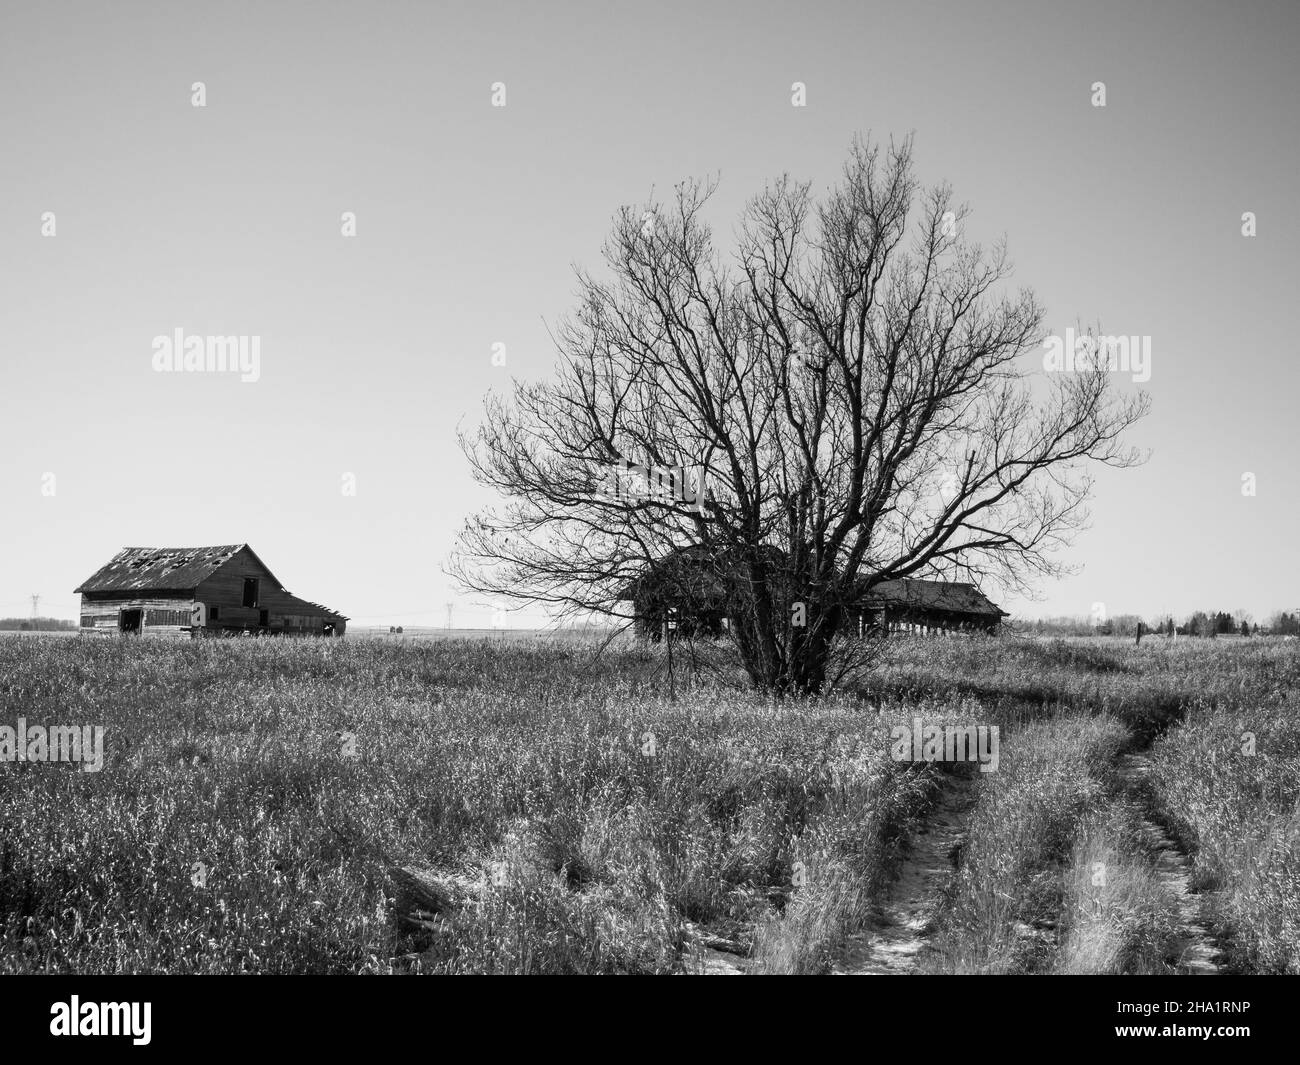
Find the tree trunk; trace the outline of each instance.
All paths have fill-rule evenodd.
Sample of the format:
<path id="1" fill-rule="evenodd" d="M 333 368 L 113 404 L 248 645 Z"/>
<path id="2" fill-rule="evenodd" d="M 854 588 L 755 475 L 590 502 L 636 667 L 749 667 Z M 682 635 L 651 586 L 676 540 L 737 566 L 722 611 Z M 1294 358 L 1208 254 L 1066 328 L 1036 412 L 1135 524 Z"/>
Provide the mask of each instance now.
<path id="1" fill-rule="evenodd" d="M 787 638 L 777 639 L 780 622 L 789 620 L 776 615 L 735 617 L 732 622 L 742 663 L 753 685 L 784 695 L 816 694 L 822 690 L 826 682 L 833 639 L 843 621 L 843 612 L 838 609 L 815 614 L 816 604 L 809 602 L 808 607 L 807 626 L 792 629 Z"/>

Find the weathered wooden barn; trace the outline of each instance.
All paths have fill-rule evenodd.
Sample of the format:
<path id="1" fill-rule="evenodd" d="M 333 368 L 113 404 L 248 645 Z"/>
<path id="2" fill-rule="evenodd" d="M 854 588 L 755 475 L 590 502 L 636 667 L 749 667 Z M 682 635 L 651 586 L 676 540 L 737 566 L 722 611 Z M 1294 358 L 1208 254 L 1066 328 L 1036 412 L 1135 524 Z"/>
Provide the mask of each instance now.
<path id="1" fill-rule="evenodd" d="M 621 588 L 617 599 L 633 604 L 634 632 L 657 643 L 667 632 L 681 638 L 715 638 L 726 632 L 739 589 L 736 568 L 725 565 L 702 545 L 691 545 L 648 565 L 644 574 Z M 902 579 L 883 582 L 868 588 L 866 580 L 857 582 L 861 589 L 846 605 L 850 630 L 862 636 L 896 633 L 996 632 L 1007 613 L 988 600 L 973 584 L 932 580 Z M 775 572 L 779 573 L 784 556 L 774 547 L 770 551 Z"/>
<path id="2" fill-rule="evenodd" d="M 189 636 L 230 635 L 288 635 L 343 636 L 348 618 L 338 612 L 290 594 L 247 544 L 184 548 L 126 547 L 74 591 L 81 595 L 81 632 Z"/>
<path id="3" fill-rule="evenodd" d="M 899 633 L 927 634 L 962 631 L 994 632 L 1000 628 L 1002 618 L 1010 615 L 994 604 L 971 583 L 913 579 L 901 579 L 879 583 L 860 595 L 850 609 L 850 615 L 860 635 Z"/>

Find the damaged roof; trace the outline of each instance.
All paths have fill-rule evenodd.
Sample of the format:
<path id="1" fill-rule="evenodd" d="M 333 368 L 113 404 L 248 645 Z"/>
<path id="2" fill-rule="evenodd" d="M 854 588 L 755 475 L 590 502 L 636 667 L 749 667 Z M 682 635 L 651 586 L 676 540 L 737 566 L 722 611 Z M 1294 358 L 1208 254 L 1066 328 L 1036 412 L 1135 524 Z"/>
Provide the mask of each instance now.
<path id="1" fill-rule="evenodd" d="M 736 567 L 728 566 L 714 546 L 696 543 L 680 547 L 644 567 L 642 575 L 624 584 L 617 593 L 617 601 L 634 601 L 644 590 L 668 598 L 698 598 L 718 606 L 727 597 L 728 569 L 735 573 Z M 779 567 L 785 556 L 779 549 L 766 545 L 763 550 L 771 564 Z"/>
<path id="2" fill-rule="evenodd" d="M 73 591 L 79 593 L 122 591 L 191 591 L 248 545 L 238 544 L 201 547 L 179 548 L 125 547 L 104 566 Z"/>
<path id="3" fill-rule="evenodd" d="M 320 604 L 305 600 L 286 592 L 285 594 L 290 601 L 289 606 L 301 609 L 304 614 L 320 614 L 346 621 L 350 618 Z"/>
<path id="4" fill-rule="evenodd" d="M 866 595 L 865 604 L 868 608 L 901 607 L 999 617 L 1009 615 L 994 604 L 970 583 L 912 579 L 900 579 L 883 582 L 874 586 Z"/>
<path id="5" fill-rule="evenodd" d="M 695 601 L 696 605 L 705 608 L 722 606 L 726 600 L 728 576 L 725 568 L 717 559 L 715 549 L 703 544 L 693 544 L 678 549 L 648 565 L 643 575 L 625 584 L 617 593 L 618 601 L 636 601 L 644 590 L 666 600 Z M 867 581 L 860 579 L 853 584 L 858 593 L 852 598 L 854 606 L 870 609 L 905 608 L 992 617 L 1010 617 L 970 583 L 903 578 L 878 583 L 863 593 Z M 779 548 L 764 546 L 770 561 L 778 570 L 786 556 Z"/>

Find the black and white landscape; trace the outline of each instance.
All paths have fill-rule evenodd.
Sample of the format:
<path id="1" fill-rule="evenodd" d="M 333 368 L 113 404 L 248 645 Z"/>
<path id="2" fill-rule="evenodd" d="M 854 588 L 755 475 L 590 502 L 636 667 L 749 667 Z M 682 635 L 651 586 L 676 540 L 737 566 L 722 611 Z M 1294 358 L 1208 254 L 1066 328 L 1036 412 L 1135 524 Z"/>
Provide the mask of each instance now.
<path id="1" fill-rule="evenodd" d="M 5 4 L 0 15 L 0 411 L 5 539 L 0 583 L 0 972 L 84 978 L 198 974 L 1259 975 L 1300 974 L 1300 579 L 1291 560 L 1300 513 L 1294 338 L 1299 10 L 1290 3 L 971 3 L 901 4 Z M 1075 1010 L 1103 1039 L 1250 1037 L 1249 994 L 1087 981 L 1109 1004 Z M 49 1038 L 150 1041 L 148 1017 L 50 991 Z M 1036 980 L 1033 992 L 1064 1026 L 1069 997 Z"/>

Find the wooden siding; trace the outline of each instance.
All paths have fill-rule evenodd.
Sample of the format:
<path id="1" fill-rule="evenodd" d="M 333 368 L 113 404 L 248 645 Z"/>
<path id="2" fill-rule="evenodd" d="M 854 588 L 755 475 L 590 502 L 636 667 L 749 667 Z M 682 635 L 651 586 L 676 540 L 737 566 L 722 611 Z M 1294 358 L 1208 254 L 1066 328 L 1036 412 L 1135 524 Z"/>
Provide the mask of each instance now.
<path id="1" fill-rule="evenodd" d="M 346 626 L 342 619 L 324 612 L 315 612 L 302 600 L 282 590 L 277 580 L 252 552 L 245 547 L 199 586 L 193 599 L 207 606 L 209 615 L 207 629 L 211 631 L 232 630 L 259 630 L 261 611 L 267 612 L 267 629 L 274 632 L 305 634 L 319 634 L 331 621 L 335 626 L 335 635 L 342 635 Z M 242 606 L 245 578 L 257 578 L 259 582 L 257 607 Z M 214 621 L 210 615 L 214 606 L 218 611 L 218 618 Z"/>
<path id="2" fill-rule="evenodd" d="M 123 609 L 139 609 L 142 613 L 141 635 L 188 635 L 193 598 L 187 594 L 177 595 L 156 592 L 149 595 L 134 596 L 103 593 L 83 594 L 81 598 L 81 631 L 117 633 L 120 613 Z"/>

